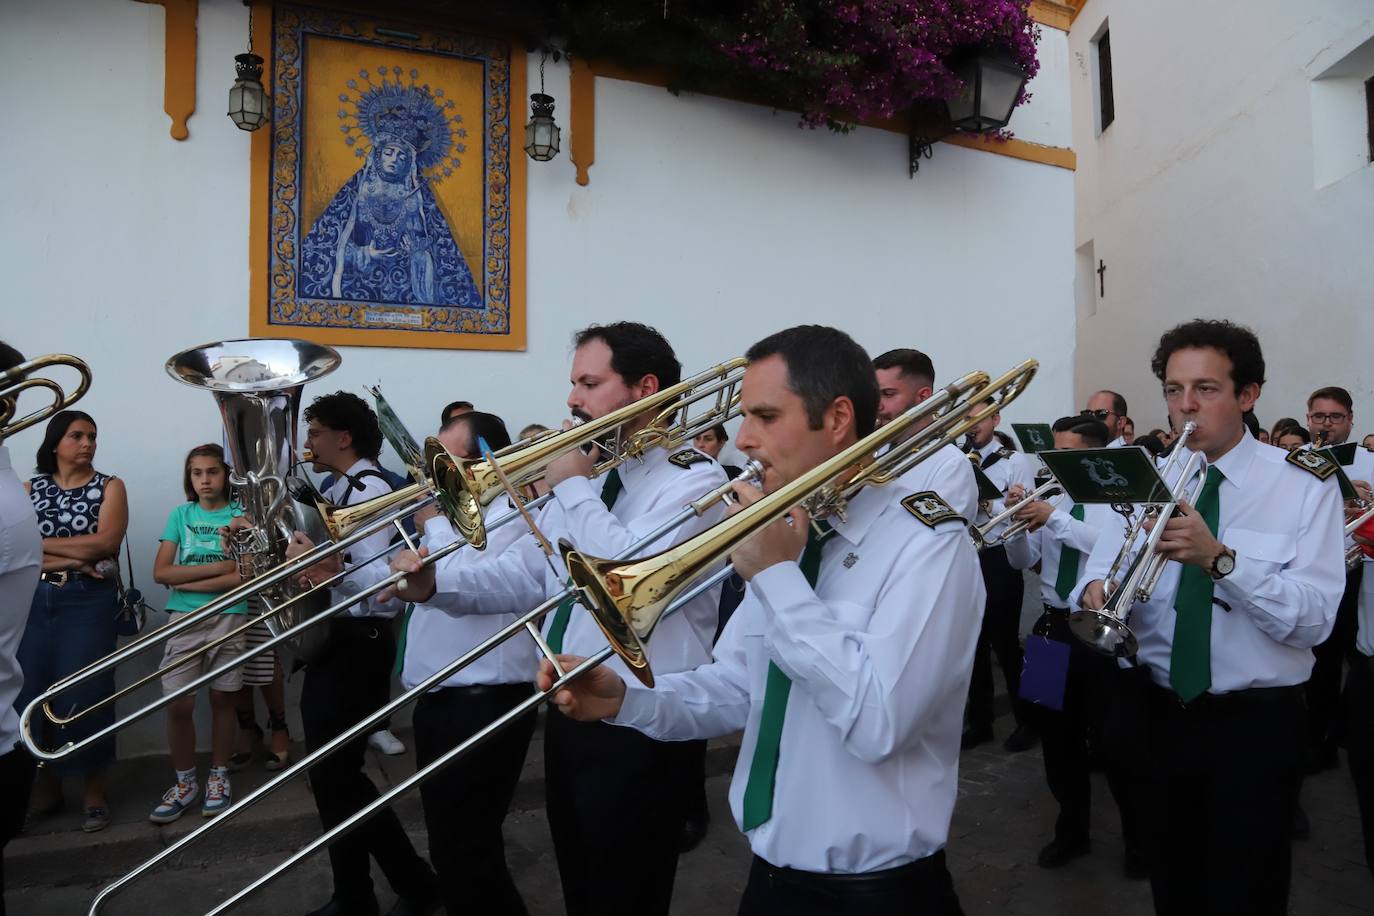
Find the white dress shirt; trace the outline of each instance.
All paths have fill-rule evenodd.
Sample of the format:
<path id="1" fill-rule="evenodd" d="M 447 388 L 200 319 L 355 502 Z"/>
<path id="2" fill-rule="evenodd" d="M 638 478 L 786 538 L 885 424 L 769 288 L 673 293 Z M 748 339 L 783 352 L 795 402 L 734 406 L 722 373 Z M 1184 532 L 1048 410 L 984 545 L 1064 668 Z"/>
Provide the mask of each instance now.
<path id="1" fill-rule="evenodd" d="M 1041 566 L 1039 577 L 1043 604 L 1066 610 L 1067 605 L 1056 589 L 1062 550 L 1067 546 L 1080 552 L 1080 573 L 1084 567 L 1083 562 L 1091 553 L 1101 532 L 1114 524 L 1124 530 L 1124 519 L 1107 504 L 1084 504 L 1082 520 L 1074 519 L 1071 515 L 1074 503 L 1062 492 L 1047 500 L 1055 507 L 1046 524 L 1033 532 L 1026 532 L 1006 541 L 1006 556 L 1012 568 L 1027 569 L 1039 562 Z"/>
<path id="2" fill-rule="evenodd" d="M 1119 436 L 1107 444 L 1106 448 L 1120 448 L 1128 446 L 1123 436 Z"/>
<path id="3" fill-rule="evenodd" d="M 401 678 L 403 687 L 409 690 L 514 621 L 514 615 L 456 615 L 430 604 L 416 604 L 407 623 L 404 662 Z M 532 681 L 539 654 L 533 639 L 524 634 L 514 636 L 442 682 L 440 687 L 527 683 Z M 478 563 L 499 555 L 526 532 L 524 522 L 517 518 L 490 529 L 486 551 L 462 548 L 473 554 L 472 561 Z M 426 522 L 421 544 L 432 552 L 457 541 L 459 537 L 446 517 L 440 515 Z M 488 513 L 487 520 L 491 523 L 516 512 L 502 500 Z"/>
<path id="4" fill-rule="evenodd" d="M 27 621 L 42 565 L 42 542 L 32 502 L 12 469 L 8 448 L 0 445 L 0 755 L 11 752 L 19 740 L 19 717 L 13 706 L 23 684 L 23 675 L 16 656 Z"/>
<path id="5" fill-rule="evenodd" d="M 827 873 L 861 873 L 901 866 L 944 847 L 955 798 L 963 712 L 985 595 L 978 559 L 961 519 L 926 526 L 899 503 L 909 492 L 901 479 L 886 487 L 861 491 L 849 505 L 847 521 L 830 520 L 838 534 L 824 543 L 815 591 L 795 563 L 779 563 L 755 575 L 715 649 L 715 662 L 692 671 L 660 677 L 652 691 L 632 680 L 616 722 L 665 741 L 704 738 L 745 730 L 729 797 L 737 824 L 742 824 L 744 794 L 759 727 L 769 661 L 773 661 L 792 680 L 782 733 L 771 818 L 747 833 L 753 852 L 773 865 Z"/>
<path id="6" fill-rule="evenodd" d="M 352 546 L 346 556 L 349 562 L 359 568 L 333 588 L 335 600 L 354 595 L 389 574 L 387 561 L 377 555 L 387 548 L 396 532 L 392 526 L 380 530 Z M 361 489 L 353 487 L 348 476 L 339 475 L 323 495 L 331 503 L 338 506 L 356 505 L 392 492 L 390 485 L 384 478 L 374 475 L 359 478 Z M 404 602 L 397 600 L 382 603 L 375 595 L 348 607 L 348 613 L 355 617 L 394 618 L 404 607 Z M 354 477 L 366 470 L 378 470 L 377 464 L 369 459 L 359 459 L 347 472 Z"/>
<path id="7" fill-rule="evenodd" d="M 933 455 L 911 469 L 902 476 L 901 482 L 913 492 L 934 491 L 970 524 L 975 520 L 978 512 L 978 493 L 977 482 L 968 456 L 953 444 L 948 444 Z"/>
<path id="8" fill-rule="evenodd" d="M 554 498 L 539 512 L 535 523 L 554 546 L 564 538 L 585 554 L 601 558 L 613 558 L 681 512 L 689 504 L 726 482 L 725 473 L 715 461 L 702 460 L 683 468 L 669 461 L 670 453 L 660 448 L 619 467 L 623 488 L 611 510 L 607 510 L 600 495 L 606 474 L 594 480 L 579 476 L 563 481 L 553 488 Z M 495 556 L 476 561 L 473 551 L 462 550 L 436 563 L 436 593 L 427 603 L 448 612 L 463 614 L 523 614 L 565 589 L 566 573 L 559 555 L 548 561 L 533 535 L 525 534 Z M 647 646 L 650 665 L 655 674 L 690 669 L 709 661 L 718 619 L 719 588 L 713 588 L 660 622 Z M 563 639 L 563 653 L 588 656 L 604 648 L 608 641 L 589 612 L 574 604 Z M 637 555 L 654 555 L 711 527 L 723 517 L 723 506 L 716 506 L 681 525 Z M 617 656 L 609 663 L 624 677 L 632 677 Z M 546 637 L 556 615 L 552 610 L 542 620 Z"/>
<path id="9" fill-rule="evenodd" d="M 1213 605 L 1211 629 L 1211 693 L 1300 684 L 1309 678 L 1313 662 L 1311 649 L 1330 634 L 1345 581 L 1342 546 L 1342 504 L 1335 479 L 1322 480 L 1286 462 L 1287 453 L 1246 435 L 1214 464 L 1225 477 L 1219 488 L 1220 509 L 1217 539 L 1236 553 L 1234 571 L 1216 583 L 1214 594 L 1218 602 Z M 1138 658 L 1159 686 L 1168 686 L 1175 613 L 1173 608 L 1183 565 L 1169 562 L 1149 602 L 1136 604 L 1128 622 L 1139 641 Z M 1102 534 L 1089 559 L 1084 575 L 1070 596 L 1070 607 L 1077 607 L 1084 585 L 1105 577 L 1124 540 L 1124 525 L 1110 525 Z"/>
<path id="10" fill-rule="evenodd" d="M 1028 492 L 1034 489 L 1035 470 L 1040 461 L 1024 453 L 1003 448 L 994 436 L 988 443 L 976 450 L 980 459 L 980 469 L 1004 495 L 1012 484 L 1019 484 Z M 1011 523 L 1007 519 L 985 534 L 986 539 L 992 540 Z M 999 499 L 990 502 L 991 515 L 999 514 L 1005 507 L 1005 500 Z M 979 523 L 986 522 L 992 516 L 979 513 L 976 519 Z"/>

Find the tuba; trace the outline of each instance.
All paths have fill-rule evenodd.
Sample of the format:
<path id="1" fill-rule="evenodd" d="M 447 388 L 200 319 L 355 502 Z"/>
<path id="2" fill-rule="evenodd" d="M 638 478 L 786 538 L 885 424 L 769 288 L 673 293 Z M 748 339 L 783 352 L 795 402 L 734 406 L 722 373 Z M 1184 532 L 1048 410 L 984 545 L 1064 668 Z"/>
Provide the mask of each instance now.
<path id="1" fill-rule="evenodd" d="M 304 477 L 296 476 L 298 420 L 303 386 L 337 369 L 342 359 L 333 348 L 291 338 L 211 342 L 174 355 L 165 366 L 175 380 L 211 392 L 220 410 L 233 471 L 231 478 L 251 526 L 236 530 L 228 545 L 244 579 L 257 578 L 286 561 L 285 549 L 294 531 L 302 531 L 318 544 L 329 538 L 314 488 Z M 327 596 L 319 593 L 265 619 L 272 636 L 279 636 L 327 606 Z M 287 642 L 299 666 L 306 662 L 323 639 L 318 628 Z M 288 579 L 262 591 L 260 598 L 267 611 L 297 594 L 297 585 Z"/>

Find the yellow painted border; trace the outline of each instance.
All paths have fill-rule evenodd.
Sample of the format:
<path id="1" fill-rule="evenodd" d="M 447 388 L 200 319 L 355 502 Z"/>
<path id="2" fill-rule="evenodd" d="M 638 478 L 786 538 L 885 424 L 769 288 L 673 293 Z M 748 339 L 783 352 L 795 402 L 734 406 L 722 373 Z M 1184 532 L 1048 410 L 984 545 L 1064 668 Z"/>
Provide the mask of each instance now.
<path id="1" fill-rule="evenodd" d="M 198 0 L 138 0 L 163 6 L 165 15 L 164 56 L 164 109 L 173 122 L 169 133 L 174 140 L 183 141 L 189 137 L 187 122 L 195 110 L 196 96 L 197 34 Z"/>
<path id="2" fill-rule="evenodd" d="M 1068 31 L 1081 3 L 1076 4 L 1071 0 L 1031 0 L 1029 11 L 1031 18 L 1039 24 L 1062 31 Z"/>
<path id="3" fill-rule="evenodd" d="M 328 328 L 274 325 L 268 319 L 268 263 L 271 162 L 271 125 L 254 132 L 251 139 L 249 266 L 250 335 L 265 337 L 287 335 L 330 345 L 411 348 L 515 351 L 527 349 L 526 298 L 527 157 L 522 153 L 520 116 L 527 96 L 526 55 L 522 45 L 512 39 L 510 46 L 510 221 L 509 334 L 499 336 L 467 333 L 437 334 L 399 330 Z M 254 0 L 254 49 L 265 58 L 265 73 L 273 73 L 273 0 Z M 375 15 L 342 3 L 330 7 Z M 438 26 L 450 31 L 460 27 L 446 21 Z M 477 34 L 490 34 L 488 30 L 470 29 Z"/>

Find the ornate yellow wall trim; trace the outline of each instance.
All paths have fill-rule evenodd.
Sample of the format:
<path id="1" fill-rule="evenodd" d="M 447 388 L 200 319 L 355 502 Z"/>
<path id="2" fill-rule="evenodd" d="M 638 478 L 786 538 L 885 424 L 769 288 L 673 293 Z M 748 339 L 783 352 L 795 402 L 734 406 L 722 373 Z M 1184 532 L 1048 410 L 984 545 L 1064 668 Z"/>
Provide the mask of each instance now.
<path id="1" fill-rule="evenodd" d="M 1076 4 L 1070 0 L 1031 0 L 1029 11 L 1032 19 L 1042 25 L 1067 32 L 1076 14 Z"/>
<path id="2" fill-rule="evenodd" d="M 945 143 L 969 149 L 982 151 L 1071 170 L 1076 170 L 1076 154 L 1071 148 L 1053 147 L 1015 139 L 1003 141 L 968 135 L 952 135 L 941 140 Z"/>
<path id="3" fill-rule="evenodd" d="M 571 135 L 570 140 L 570 158 L 576 167 L 576 183 L 583 186 L 589 185 L 588 170 L 595 160 L 595 73 L 590 64 L 580 58 L 574 58 L 571 65 L 571 93 L 569 118 Z"/>
<path id="4" fill-rule="evenodd" d="M 189 137 L 187 122 L 195 110 L 196 92 L 197 33 L 198 0 L 137 0 L 141 2 L 163 5 L 165 12 L 165 46 L 164 109 L 173 122 L 170 131 L 171 138 L 180 141 Z"/>

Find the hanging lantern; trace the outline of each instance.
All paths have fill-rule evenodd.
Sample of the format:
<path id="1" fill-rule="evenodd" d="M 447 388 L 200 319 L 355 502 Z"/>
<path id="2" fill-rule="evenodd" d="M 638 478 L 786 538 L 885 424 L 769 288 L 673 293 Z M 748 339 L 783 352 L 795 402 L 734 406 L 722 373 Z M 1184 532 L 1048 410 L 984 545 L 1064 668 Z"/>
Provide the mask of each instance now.
<path id="1" fill-rule="evenodd" d="M 560 149 L 561 130 L 555 122 L 553 114 L 555 105 L 554 98 L 542 92 L 531 94 L 531 117 L 526 126 L 526 141 L 524 150 L 531 159 L 541 162 L 548 161 L 555 157 Z"/>
<path id="2" fill-rule="evenodd" d="M 980 52 L 966 58 L 952 68 L 963 84 L 959 94 L 948 102 L 949 119 L 956 130 L 968 132 L 985 132 L 999 129 L 1006 126 L 1027 79 L 1025 72 L 1005 55 L 998 52 Z"/>
<path id="3" fill-rule="evenodd" d="M 240 130 L 255 131 L 268 121 L 267 96 L 261 81 L 263 69 L 263 58 L 250 52 L 235 56 L 237 77 L 229 93 L 228 115 Z"/>

